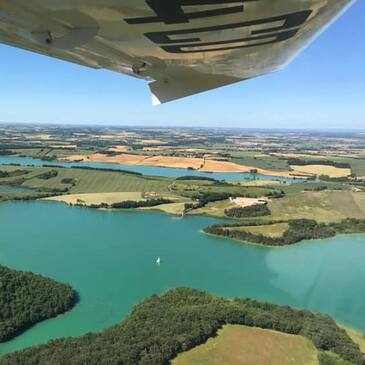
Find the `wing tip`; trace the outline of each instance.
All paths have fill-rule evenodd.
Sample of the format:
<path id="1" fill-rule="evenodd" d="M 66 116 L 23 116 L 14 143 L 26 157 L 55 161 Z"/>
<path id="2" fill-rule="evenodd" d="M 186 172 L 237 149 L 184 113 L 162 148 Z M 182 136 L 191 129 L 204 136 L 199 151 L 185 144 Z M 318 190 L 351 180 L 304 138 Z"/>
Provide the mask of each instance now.
<path id="1" fill-rule="evenodd" d="M 187 73 L 185 70 L 185 77 L 176 78 L 171 78 L 166 81 L 157 80 L 148 84 L 152 95 L 152 105 L 155 106 L 189 96 L 234 83 L 243 80 L 230 77 L 222 76 L 210 76 L 205 74 L 193 73 L 194 72 Z"/>
<path id="2" fill-rule="evenodd" d="M 155 106 L 161 105 L 162 103 L 157 96 L 153 93 L 151 93 L 152 101 L 152 105 Z"/>

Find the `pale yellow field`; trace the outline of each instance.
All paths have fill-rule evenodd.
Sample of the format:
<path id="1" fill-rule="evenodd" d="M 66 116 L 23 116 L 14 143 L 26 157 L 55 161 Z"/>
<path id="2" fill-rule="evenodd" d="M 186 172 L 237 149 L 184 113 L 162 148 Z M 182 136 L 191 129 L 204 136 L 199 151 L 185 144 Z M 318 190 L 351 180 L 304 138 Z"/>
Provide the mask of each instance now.
<path id="1" fill-rule="evenodd" d="M 146 158 L 143 162 L 144 166 L 146 163 L 147 165 L 167 167 L 176 168 L 189 168 L 200 169 L 204 161 L 203 159 L 197 158 L 178 157 L 168 156 L 151 156 L 153 157 Z"/>
<path id="2" fill-rule="evenodd" d="M 225 216 L 224 211 L 231 208 L 237 206 L 228 199 L 227 200 L 219 201 L 213 203 L 209 203 L 205 206 L 203 208 L 195 209 L 189 212 L 189 214 L 194 215 L 200 215 L 200 214 L 216 216 L 220 217 L 224 217 Z"/>
<path id="3" fill-rule="evenodd" d="M 235 325 L 227 325 L 220 330 L 217 337 L 209 339 L 206 343 L 182 354 L 172 361 L 172 365 L 318 365 L 317 351 L 312 343 L 306 338 L 299 336 L 290 335 L 274 331 Z"/>
<path id="4" fill-rule="evenodd" d="M 63 195 L 46 198 L 43 200 L 50 200 L 62 202 L 69 204 L 74 204 L 79 203 L 87 205 L 104 203 L 111 204 L 115 203 L 129 200 L 138 201 L 144 200 L 141 192 L 113 192 L 111 193 L 91 193 L 77 194 Z"/>
<path id="5" fill-rule="evenodd" d="M 241 207 L 245 207 L 262 204 L 266 204 L 269 200 L 268 198 L 264 197 L 259 199 L 257 198 L 252 198 L 236 197 L 238 198 L 231 199 L 229 200 L 237 206 Z"/>
<path id="6" fill-rule="evenodd" d="M 235 228 L 231 228 L 234 230 L 240 230 L 252 233 L 257 235 L 260 234 L 264 235 L 269 237 L 276 238 L 282 237 L 283 233 L 288 229 L 289 225 L 286 223 L 278 223 L 276 224 L 269 225 L 255 226 L 243 227 L 239 227 L 239 229 Z"/>
<path id="7" fill-rule="evenodd" d="M 149 144 L 147 145 L 154 145 L 167 144 L 167 142 L 165 141 L 154 139 L 144 139 L 146 140 L 142 140 L 138 142 L 140 144 L 145 145 Z"/>
<path id="8" fill-rule="evenodd" d="M 351 169 L 347 168 L 338 168 L 333 166 L 321 165 L 312 165 L 300 166 L 292 165 L 291 168 L 295 171 L 293 172 L 301 173 L 317 175 L 327 175 L 331 177 L 343 177 L 351 175 Z"/>
<path id="9" fill-rule="evenodd" d="M 184 203 L 171 203 L 169 204 L 163 204 L 155 207 L 147 208 L 141 208 L 139 209 L 151 210 L 155 210 L 157 209 L 164 212 L 168 214 L 177 215 L 182 215 L 184 211 Z"/>
<path id="10" fill-rule="evenodd" d="M 166 150 L 171 148 L 168 146 L 159 146 L 157 147 L 143 147 L 142 149 L 143 151 L 156 152 Z"/>
<path id="11" fill-rule="evenodd" d="M 35 134 L 30 137 L 30 138 L 34 139 L 47 140 L 51 139 L 51 135 L 47 134 Z"/>
<path id="12" fill-rule="evenodd" d="M 326 159 L 327 157 L 327 156 L 316 154 L 308 154 L 290 153 L 272 153 L 268 155 L 270 155 L 286 158 L 303 158 L 322 159 Z"/>
<path id="13" fill-rule="evenodd" d="M 249 172 L 252 168 L 248 166 L 246 166 L 240 165 L 232 162 L 213 160 L 208 159 L 210 160 L 205 160 L 204 166 L 201 170 L 201 171 L 210 172 Z"/>
<path id="14" fill-rule="evenodd" d="M 76 149 L 77 147 L 77 145 L 71 144 L 54 144 L 56 145 L 52 145 L 49 147 L 60 149 Z"/>
<path id="15" fill-rule="evenodd" d="M 67 158 L 69 160 L 79 160 L 81 159 L 94 162 L 115 163 L 131 165 L 138 165 L 155 166 L 177 168 L 186 168 L 190 167 L 195 169 L 199 169 L 203 163 L 203 159 L 193 158 L 176 157 L 168 156 L 151 156 L 143 155 L 121 154 L 117 156 L 109 156 L 97 153 L 90 155 L 86 156 L 74 155 Z"/>
<path id="16" fill-rule="evenodd" d="M 284 184 L 280 181 L 272 180 L 254 180 L 250 181 L 239 182 L 233 181 L 235 182 L 229 181 L 232 183 L 240 183 L 240 185 L 245 186 L 275 186 L 282 185 Z"/>
<path id="17" fill-rule="evenodd" d="M 226 161 L 210 160 L 205 160 L 204 166 L 199 170 L 207 172 L 224 172 L 247 173 L 253 170 L 257 170 L 258 174 L 275 176 L 280 177 L 287 177 L 294 176 L 296 173 L 274 171 L 254 168 L 256 167 L 242 165 L 231 162 Z"/>
<path id="18" fill-rule="evenodd" d="M 190 158 L 186 157 L 164 156 L 132 155 L 132 154 L 125 153 L 115 156 L 109 156 L 98 153 L 90 155 L 73 155 L 63 158 L 71 161 L 80 160 L 93 162 L 114 163 L 133 165 L 137 165 L 154 166 L 174 168 L 182 168 L 184 169 L 191 168 L 205 172 L 217 172 L 246 173 L 253 169 L 257 170 L 259 174 L 283 177 L 288 177 L 296 175 L 292 172 L 281 172 L 252 168 L 254 167 L 241 165 L 232 162 L 213 160 L 205 160 L 202 158 Z"/>
<path id="19" fill-rule="evenodd" d="M 109 148 L 108 147 L 108 151 L 117 152 L 123 152 L 128 151 L 128 147 L 123 145 L 116 145 L 116 146 Z"/>

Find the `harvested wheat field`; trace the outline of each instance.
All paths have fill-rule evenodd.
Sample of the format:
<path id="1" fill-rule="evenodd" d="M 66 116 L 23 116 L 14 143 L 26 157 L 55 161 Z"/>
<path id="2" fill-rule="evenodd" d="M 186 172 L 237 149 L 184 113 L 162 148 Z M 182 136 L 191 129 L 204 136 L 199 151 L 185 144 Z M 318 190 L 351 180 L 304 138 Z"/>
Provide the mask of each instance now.
<path id="1" fill-rule="evenodd" d="M 98 205 L 102 203 L 111 204 L 115 203 L 129 200 L 138 201 L 144 200 L 141 192 L 112 192 L 108 193 L 89 193 L 77 194 L 63 195 L 46 198 L 43 200 L 49 200 L 63 202 L 67 204 L 78 204 L 90 205 L 94 204 Z"/>
<path id="2" fill-rule="evenodd" d="M 206 343 L 179 355 L 176 359 L 172 361 L 172 365 L 269 365 L 318 365 L 317 351 L 312 343 L 306 338 L 299 336 L 290 335 L 274 331 L 235 325 L 227 325 L 220 330 L 217 337 L 209 339 Z"/>
<path id="3" fill-rule="evenodd" d="M 213 160 L 205 160 L 202 158 L 190 158 L 186 157 L 164 156 L 133 155 L 133 154 L 122 153 L 116 156 L 110 156 L 99 153 L 96 153 L 91 155 L 72 155 L 64 158 L 70 161 L 81 161 L 110 163 L 114 163 L 130 165 L 136 165 L 153 166 L 170 168 L 193 169 L 205 172 L 236 173 L 248 173 L 252 170 L 256 170 L 258 174 L 275 176 L 280 177 L 288 177 L 295 176 L 295 173 L 273 171 L 269 170 L 257 169 L 253 167 L 237 164 L 233 162 Z"/>
<path id="4" fill-rule="evenodd" d="M 124 152 L 128 151 L 128 147 L 123 145 L 116 145 L 116 146 L 109 148 L 108 151 L 115 152 Z"/>
<path id="5" fill-rule="evenodd" d="M 332 166 L 326 165 L 310 165 L 302 166 L 292 165 L 291 168 L 297 173 L 301 173 L 317 175 L 327 175 L 330 177 L 345 177 L 351 175 L 351 169 L 347 168 L 340 168 Z"/>

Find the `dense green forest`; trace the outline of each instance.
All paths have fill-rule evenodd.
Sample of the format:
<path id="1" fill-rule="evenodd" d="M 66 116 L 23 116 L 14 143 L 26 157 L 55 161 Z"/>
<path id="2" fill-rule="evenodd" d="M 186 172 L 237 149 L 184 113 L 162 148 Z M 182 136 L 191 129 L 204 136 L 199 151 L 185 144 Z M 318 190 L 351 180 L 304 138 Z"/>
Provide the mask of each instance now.
<path id="1" fill-rule="evenodd" d="M 283 246 L 297 243 L 304 240 L 329 238 L 335 236 L 336 234 L 353 233 L 361 233 L 365 232 L 365 220 L 361 220 L 352 218 L 347 218 L 340 222 L 327 224 L 323 223 L 318 223 L 314 220 L 302 219 L 287 221 L 289 225 L 288 229 L 283 233 L 282 237 L 271 237 L 260 234 L 256 234 L 242 230 L 233 230 L 236 227 L 268 225 L 268 221 L 261 224 L 258 222 L 247 222 L 229 225 L 225 224 L 217 224 L 204 229 L 205 233 L 222 236 L 233 239 L 259 244 L 271 246 Z M 275 223 L 282 223 L 286 221 L 278 221 Z M 276 222 L 270 222 L 271 224 Z"/>
<path id="2" fill-rule="evenodd" d="M 208 338 L 214 336 L 224 324 L 238 324 L 276 330 L 291 334 L 302 335 L 310 339 L 320 352 L 329 351 L 353 365 L 365 365 L 365 360 L 358 346 L 350 338 L 330 317 L 303 310 L 294 310 L 290 308 L 246 299 L 225 300 L 193 289 L 176 288 L 161 296 L 154 295 L 135 307 L 131 314 L 121 323 L 111 327 L 98 334 L 88 334 L 78 338 L 70 338 L 54 340 L 45 345 L 29 348 L 0 358 L 0 365 L 59 365 L 63 364 L 84 365 L 167 365 L 179 353 L 190 349 L 205 342 Z M 321 365 L 327 364 L 321 361 Z"/>
<path id="3" fill-rule="evenodd" d="M 249 217 L 253 217 L 266 216 L 271 214 L 270 210 L 269 209 L 266 204 L 257 204 L 253 205 L 244 207 L 236 207 L 228 209 L 225 210 L 225 215 L 229 217 L 240 218 Z"/>
<path id="4" fill-rule="evenodd" d="M 174 180 L 179 181 L 191 181 L 189 180 L 195 181 L 193 180 L 200 181 L 206 181 L 213 182 L 217 182 L 220 180 L 216 180 L 218 179 L 202 176 L 196 176 L 186 175 L 188 176 L 184 176 L 178 177 Z"/>
<path id="5" fill-rule="evenodd" d="M 304 166 L 309 165 L 321 165 L 332 166 L 338 168 L 347 168 L 351 169 L 351 165 L 347 162 L 342 162 L 320 159 L 322 160 L 304 160 L 295 158 L 291 158 L 289 159 L 288 160 L 288 165 Z"/>
<path id="6" fill-rule="evenodd" d="M 128 200 L 111 204 L 104 203 L 96 204 L 91 204 L 87 206 L 88 208 L 101 209 L 101 208 L 106 209 L 134 209 L 146 207 L 154 207 L 159 205 L 172 203 L 175 202 L 169 199 L 161 198 L 156 198 L 154 199 L 144 200 L 138 201 Z M 75 206 L 84 207 L 85 205 L 86 204 L 80 203 L 76 203 Z"/>
<path id="7" fill-rule="evenodd" d="M 28 272 L 15 271 L 0 265 L 0 342 L 8 340 L 17 335 L 36 323 L 63 313 L 71 309 L 77 300 L 77 293 L 68 285 L 60 283 L 48 278 Z"/>
<path id="8" fill-rule="evenodd" d="M 109 207 L 116 209 L 134 209 L 142 207 L 152 207 L 160 205 L 165 204 L 173 203 L 173 201 L 168 199 L 160 198 L 155 198 L 157 199 L 153 199 L 142 201 L 134 201 L 130 200 L 111 204 Z"/>
<path id="9" fill-rule="evenodd" d="M 36 178 L 44 180 L 47 180 L 55 177 L 58 176 L 58 171 L 56 170 L 51 170 L 40 174 L 36 176 Z"/>

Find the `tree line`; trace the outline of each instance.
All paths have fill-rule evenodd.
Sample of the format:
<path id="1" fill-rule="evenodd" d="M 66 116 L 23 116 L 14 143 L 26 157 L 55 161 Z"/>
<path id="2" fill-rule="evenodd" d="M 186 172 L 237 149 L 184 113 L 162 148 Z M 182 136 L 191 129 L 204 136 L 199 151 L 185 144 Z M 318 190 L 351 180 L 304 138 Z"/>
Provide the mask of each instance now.
<path id="1" fill-rule="evenodd" d="M 35 176 L 36 178 L 44 180 L 47 180 L 58 176 L 58 171 L 56 170 L 50 170 Z"/>
<path id="2" fill-rule="evenodd" d="M 181 180 L 186 181 L 195 180 L 200 181 L 198 180 L 203 181 L 218 182 L 219 180 L 210 177 L 200 176 L 194 176 L 186 175 L 188 176 L 184 176 L 178 177 L 174 180 L 179 181 Z"/>
<path id="3" fill-rule="evenodd" d="M 5 149 L 4 149 L 0 149 L 0 156 L 5 156 L 14 155 L 17 153 L 11 150 Z"/>
<path id="4" fill-rule="evenodd" d="M 106 209 L 135 209 L 145 207 L 152 207 L 160 205 L 165 204 L 173 203 L 173 201 L 168 199 L 162 198 L 158 198 L 154 199 L 144 200 L 138 201 L 128 200 L 120 202 L 118 202 L 110 204 L 103 202 L 99 204 L 91 204 L 87 206 L 88 208 L 101 209 L 101 208 Z M 73 205 L 77 206 L 84 206 L 86 205 L 81 202 L 79 202 Z"/>
<path id="5" fill-rule="evenodd" d="M 151 207 L 159 205 L 173 203 L 171 200 L 162 198 L 155 198 L 157 199 L 153 199 L 142 201 L 133 201 L 131 200 L 114 203 L 110 205 L 111 208 L 118 209 L 134 209 L 142 207 Z"/>
<path id="6" fill-rule="evenodd" d="M 273 330 L 295 335 L 300 335 L 310 339 L 321 354 L 334 353 L 342 361 L 347 361 L 352 365 L 365 365 L 365 360 L 357 344 L 328 316 L 312 313 L 306 310 L 294 310 L 286 306 L 280 306 L 248 299 L 225 300 L 194 289 L 178 288 L 169 291 L 162 296 L 154 295 L 135 307 L 130 315 L 121 323 L 113 326 L 99 333 L 91 333 L 78 338 L 67 338 L 54 340 L 45 345 L 29 348 L 0 358 L 0 365 L 48 365 L 51 359 L 53 365 L 69 364 L 78 365 L 166 365 L 179 354 L 205 342 L 211 337 L 216 335 L 218 330 L 225 324 L 234 324 Z M 323 356 L 319 356 L 322 365 L 329 364 L 322 361 Z"/>
<path id="7" fill-rule="evenodd" d="M 347 162 L 341 162 L 330 160 L 304 160 L 296 158 L 291 158 L 287 160 L 289 165 L 305 166 L 308 165 L 321 165 L 332 166 L 338 168 L 347 168 L 351 169 L 351 165 Z"/>
<path id="8" fill-rule="evenodd" d="M 77 295 L 70 285 L 57 282 L 48 278 L 28 272 L 16 271 L 0 265 L 0 342 L 8 340 L 21 333 L 31 326 L 38 322 L 61 314 L 71 309 L 77 301 Z"/>
<path id="9" fill-rule="evenodd" d="M 235 207 L 228 209 L 224 210 L 225 215 L 232 218 L 256 217 L 262 216 L 266 216 L 271 214 L 271 212 L 267 205 L 268 204 L 254 204 L 254 205 L 243 207 Z"/>
<path id="10" fill-rule="evenodd" d="M 237 240 L 270 246 L 281 246 L 294 244 L 304 240 L 321 239 L 333 237 L 337 234 L 352 233 L 365 233 L 365 220 L 361 220 L 353 218 L 348 218 L 339 222 L 326 224 L 324 223 L 319 223 L 314 220 L 305 219 L 301 219 L 285 221 L 270 222 L 270 224 L 288 222 L 288 228 L 281 237 L 272 237 L 261 234 L 255 234 L 248 231 L 231 229 L 236 227 L 268 225 L 267 221 L 261 225 L 260 222 L 247 222 L 244 224 L 241 223 L 229 225 L 225 224 L 219 224 L 213 225 L 204 229 L 204 233 L 221 236 Z"/>
<path id="11" fill-rule="evenodd" d="M 126 170 L 117 169 L 105 168 L 101 168 L 86 166 L 78 166 L 74 165 L 70 167 L 76 169 L 78 169 L 91 170 L 107 172 L 111 172 L 127 174 L 139 176 L 143 176 L 143 174 L 138 172 Z"/>

